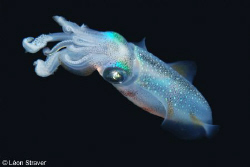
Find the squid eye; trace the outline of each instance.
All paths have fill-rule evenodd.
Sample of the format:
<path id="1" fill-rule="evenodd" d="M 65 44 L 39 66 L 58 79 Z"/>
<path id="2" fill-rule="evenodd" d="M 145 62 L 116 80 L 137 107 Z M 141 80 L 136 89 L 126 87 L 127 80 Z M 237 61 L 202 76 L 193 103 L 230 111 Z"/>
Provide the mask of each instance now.
<path id="1" fill-rule="evenodd" d="M 109 82 L 113 83 L 114 84 L 120 84 L 124 82 L 126 80 L 127 76 L 126 72 L 122 69 L 118 68 L 111 67 L 107 68 L 106 68 L 103 73 L 103 78 Z"/>

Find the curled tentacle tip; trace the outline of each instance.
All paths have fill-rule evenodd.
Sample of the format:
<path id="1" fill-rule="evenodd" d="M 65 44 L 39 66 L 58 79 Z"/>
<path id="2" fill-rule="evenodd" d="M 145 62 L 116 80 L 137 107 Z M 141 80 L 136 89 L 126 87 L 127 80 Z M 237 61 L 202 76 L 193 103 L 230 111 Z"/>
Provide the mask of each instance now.
<path id="1" fill-rule="evenodd" d="M 47 41 L 50 41 L 52 37 L 43 34 L 38 37 L 34 39 L 33 37 L 28 37 L 23 39 L 22 44 L 26 51 L 31 53 L 35 53 L 39 51 L 40 49 L 45 47 L 47 45 Z"/>
<path id="2" fill-rule="evenodd" d="M 31 43 L 33 40 L 34 42 L 34 38 L 32 37 L 26 37 L 28 38 L 24 38 L 22 42 L 23 47 L 25 48 L 26 52 L 33 53 L 37 53 L 35 52 L 39 51 L 40 47 L 37 46 Z"/>
<path id="3" fill-rule="evenodd" d="M 44 61 L 39 59 L 38 60 L 33 63 L 33 64 L 35 67 L 35 71 L 38 76 L 43 77 L 47 77 L 51 75 L 51 74 L 46 66 Z"/>
<path id="4" fill-rule="evenodd" d="M 56 15 L 52 17 L 54 20 L 65 19 L 61 16 L 58 16 Z"/>
<path id="5" fill-rule="evenodd" d="M 23 40 L 24 41 L 29 42 L 29 43 L 33 41 L 35 39 L 32 37 L 28 37 Z"/>
<path id="6" fill-rule="evenodd" d="M 64 17 L 60 16 L 54 16 L 52 17 L 54 20 L 55 21 L 60 25 L 62 25 L 66 20 Z"/>
<path id="7" fill-rule="evenodd" d="M 43 54 L 47 56 L 50 52 L 51 50 L 47 47 L 45 48 L 43 48 Z"/>

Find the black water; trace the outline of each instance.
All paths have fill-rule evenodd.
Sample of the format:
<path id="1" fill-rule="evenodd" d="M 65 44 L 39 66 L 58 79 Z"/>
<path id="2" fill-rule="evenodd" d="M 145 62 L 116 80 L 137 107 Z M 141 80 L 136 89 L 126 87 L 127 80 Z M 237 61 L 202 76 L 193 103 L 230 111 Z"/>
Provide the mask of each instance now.
<path id="1" fill-rule="evenodd" d="M 20 161 L 31 160 L 36 161 L 40 160 L 47 161 L 46 166 L 75 166 L 95 167 L 100 166 L 127 166 L 148 166 L 157 167 L 167 166 L 171 167 L 180 166 L 222 166 L 229 165 L 242 167 L 250 166 L 249 153 L 249 40 L 249 1 L 216 1 L 216 3 L 209 1 L 159 1 L 145 2 L 141 0 L 127 1 L 81 1 L 77 2 L 71 1 L 48 2 L 42 1 L 1 1 L 1 46 L 0 77 L 0 160 Z M 30 36 L 35 37 L 43 33 L 61 32 L 61 28 L 50 18 L 54 15 L 60 15 L 78 24 L 85 23 L 91 28 L 101 31 L 112 30 L 120 33 L 129 41 L 140 41 L 144 36 L 149 51 L 166 62 L 171 62 L 183 60 L 192 60 L 197 63 L 198 71 L 194 83 L 207 100 L 212 108 L 214 123 L 221 126 L 219 133 L 212 140 L 204 139 L 196 141 L 190 141 L 180 140 L 160 128 L 161 119 L 147 113 L 130 102 L 125 98 L 111 85 L 101 78 L 97 72 L 87 77 L 80 77 L 72 74 L 61 68 L 54 75 L 47 78 L 39 78 L 34 71 L 33 62 L 39 58 L 44 59 L 42 52 L 33 55 L 24 52 L 21 43 L 23 38 Z"/>

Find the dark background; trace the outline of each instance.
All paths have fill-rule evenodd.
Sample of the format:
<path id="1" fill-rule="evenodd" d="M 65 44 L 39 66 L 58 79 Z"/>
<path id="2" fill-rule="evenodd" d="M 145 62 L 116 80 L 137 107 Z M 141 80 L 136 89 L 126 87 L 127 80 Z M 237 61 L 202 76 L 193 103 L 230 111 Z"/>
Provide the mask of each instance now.
<path id="1" fill-rule="evenodd" d="M 198 1 L 154 0 L 145 2 L 141 0 L 127 1 L 100 1 L 82 0 L 77 2 L 73 1 L 0 1 L 1 18 L 1 28 L 0 93 L 0 159 L 15 160 L 47 160 L 47 166 L 85 166 L 89 167 L 102 166 L 162 166 L 222 166 L 229 165 L 242 167 L 250 166 L 249 153 L 249 72 L 249 14 L 249 1 L 240 0 L 236 1 L 227 0 L 214 2 L 202 0 Z M 52 15 L 60 15 L 80 25 L 84 23 L 94 30 L 105 31 L 110 30 L 120 33 L 129 41 L 139 41 L 145 36 L 148 50 L 165 62 L 171 62 L 183 60 L 192 60 L 197 63 L 198 69 L 194 84 L 207 100 L 212 108 L 214 123 L 221 126 L 219 133 L 211 140 L 205 139 L 190 141 L 181 140 L 164 131 L 160 127 L 162 119 L 147 113 L 130 102 L 96 72 L 87 77 L 76 76 L 61 68 L 53 75 L 47 78 L 38 77 L 34 71 L 33 62 L 39 58 L 45 59 L 41 52 L 34 54 L 25 53 L 21 43 L 23 38 L 30 36 L 35 37 L 43 33 L 62 32 L 61 27 L 52 20 Z"/>

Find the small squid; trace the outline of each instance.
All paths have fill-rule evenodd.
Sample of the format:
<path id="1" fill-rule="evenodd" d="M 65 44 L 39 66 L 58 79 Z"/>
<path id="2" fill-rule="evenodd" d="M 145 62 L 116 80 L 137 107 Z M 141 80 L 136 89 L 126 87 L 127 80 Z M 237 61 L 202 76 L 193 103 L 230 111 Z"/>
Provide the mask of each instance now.
<path id="1" fill-rule="evenodd" d="M 188 61 L 183 61 L 167 64 L 146 50 L 145 39 L 138 43 L 133 43 L 126 41 L 126 39 L 118 33 L 109 31 L 105 32 L 101 32 L 90 29 L 84 24 L 80 26 L 75 23 L 71 22 L 60 16 L 54 16 L 53 19 L 63 28 L 63 33 L 59 33 L 43 34 L 36 38 L 30 37 L 24 38 L 22 44 L 26 51 L 30 53 L 35 53 L 43 48 L 43 53 L 46 57 L 45 61 L 39 59 L 34 62 L 36 74 L 41 77 L 47 77 L 53 74 L 57 69 L 61 65 L 69 71 L 77 75 L 86 76 L 97 70 L 102 77 L 111 84 L 126 97 L 136 105 L 148 112 L 154 115 L 164 118 L 162 125 L 163 129 L 169 131 L 178 137 L 184 139 L 196 139 L 204 136 L 211 137 L 218 129 L 218 125 L 212 125 L 212 114 L 208 103 L 199 91 L 192 85 L 192 81 L 196 73 L 196 66 L 194 62 Z M 51 49 L 46 46 L 48 42 L 53 42 L 55 41 L 61 41 Z"/>

